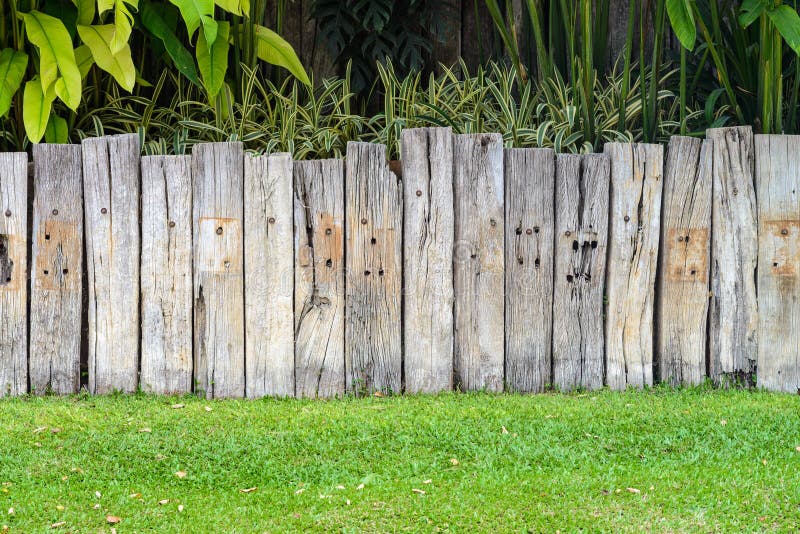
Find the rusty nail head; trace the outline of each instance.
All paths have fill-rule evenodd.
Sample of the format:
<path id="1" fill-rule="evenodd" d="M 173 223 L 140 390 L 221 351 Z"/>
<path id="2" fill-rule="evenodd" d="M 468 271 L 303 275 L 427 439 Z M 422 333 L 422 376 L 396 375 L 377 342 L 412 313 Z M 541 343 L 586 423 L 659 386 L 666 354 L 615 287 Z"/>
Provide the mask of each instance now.
<path id="1" fill-rule="evenodd" d="M 490 221 L 491 226 L 496 226 L 496 220 L 492 219 Z"/>
<path id="2" fill-rule="evenodd" d="M 274 217 L 270 217 L 268 220 L 268 222 L 272 224 L 275 223 L 275 219 Z"/>
<path id="3" fill-rule="evenodd" d="M 624 221 L 627 222 L 630 220 L 630 217 L 627 215 L 624 216 Z"/>
<path id="4" fill-rule="evenodd" d="M 362 218 L 361 220 L 361 224 L 367 224 L 367 220 L 366 218 Z"/>
<path id="5" fill-rule="evenodd" d="M 736 195 L 738 194 L 738 188 L 733 188 L 733 194 Z"/>
<path id="6" fill-rule="evenodd" d="M 529 235 L 533 234 L 532 233 L 532 228 L 531 230 L 530 228 L 526 230 L 526 234 Z"/>
<path id="7" fill-rule="evenodd" d="M 171 228 L 175 227 L 175 224 L 177 224 L 173 221 L 169 221 L 169 227 Z"/>
<path id="8" fill-rule="evenodd" d="M 679 236 L 678 239 L 679 242 L 683 242 L 684 239 L 683 236 Z"/>
<path id="9" fill-rule="evenodd" d="M 781 235 L 788 235 L 788 230 L 784 228 L 784 229 L 781 230 Z"/>
<path id="10" fill-rule="evenodd" d="M 325 234 L 327 235 L 331 235 L 332 231 L 329 227 L 328 229 L 325 230 Z"/>
<path id="11" fill-rule="evenodd" d="M 59 210 L 55 209 L 51 211 L 54 216 L 58 215 L 58 211 Z"/>
<path id="12" fill-rule="evenodd" d="M 220 235 L 224 232 L 223 231 L 222 227 L 218 227 L 216 230 L 216 234 L 219 235 Z"/>
<path id="13" fill-rule="evenodd" d="M 107 208 L 102 208 L 101 211 L 102 214 L 106 214 L 107 212 Z"/>
<path id="14" fill-rule="evenodd" d="M 10 217 L 12 214 L 11 210 L 9 209 L 8 208 L 5 212 L 5 216 L 8 217 Z"/>
<path id="15" fill-rule="evenodd" d="M 416 196 L 419 197 L 422 195 L 422 194 L 421 190 L 416 190 Z"/>
<path id="16" fill-rule="evenodd" d="M 565 236 L 569 237 L 570 235 L 571 237 L 571 231 L 566 231 L 565 234 Z"/>

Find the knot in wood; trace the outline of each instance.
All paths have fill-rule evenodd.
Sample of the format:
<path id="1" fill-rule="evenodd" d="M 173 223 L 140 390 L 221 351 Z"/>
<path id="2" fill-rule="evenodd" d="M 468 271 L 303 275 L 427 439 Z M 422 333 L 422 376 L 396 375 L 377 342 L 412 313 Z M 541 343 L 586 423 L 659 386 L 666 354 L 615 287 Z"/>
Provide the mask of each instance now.
<path id="1" fill-rule="evenodd" d="M 328 229 L 325 230 L 325 235 L 331 235 L 332 231 L 329 227 Z"/>
<path id="2" fill-rule="evenodd" d="M 492 219 L 490 221 L 490 225 L 494 227 L 497 223 L 496 220 Z"/>
<path id="3" fill-rule="evenodd" d="M 9 209 L 8 208 L 5 212 L 5 216 L 8 217 L 10 217 L 12 214 L 11 210 Z"/>

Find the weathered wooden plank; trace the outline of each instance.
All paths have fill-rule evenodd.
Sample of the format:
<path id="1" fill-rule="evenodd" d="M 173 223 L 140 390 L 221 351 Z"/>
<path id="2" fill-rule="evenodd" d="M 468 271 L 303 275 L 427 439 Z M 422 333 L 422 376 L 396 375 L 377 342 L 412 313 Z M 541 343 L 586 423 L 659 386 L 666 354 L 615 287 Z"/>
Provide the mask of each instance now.
<path id="1" fill-rule="evenodd" d="M 297 397 L 330 397 L 344 394 L 345 388 L 344 325 L 345 307 L 344 244 L 344 166 L 342 160 L 329 159 L 325 160 L 294 162 L 295 266 L 295 388 Z"/>
<path id="2" fill-rule="evenodd" d="M 503 391 L 504 382 L 504 206 L 503 163 L 502 137 L 498 134 L 454 135 L 454 138 L 454 266 L 454 372 L 456 384 L 467 390 Z"/>
<path id="3" fill-rule="evenodd" d="M 453 206 L 453 138 L 450 128 L 405 129 L 401 135 L 401 157 L 404 186 L 404 277 L 403 326 L 405 391 L 412 393 L 430 393 L 452 389 L 453 359 L 453 282 L 452 257 L 454 233 Z"/>
<path id="4" fill-rule="evenodd" d="M 757 281 L 759 321 L 758 336 L 757 385 L 770 390 L 800 394 L 800 301 L 797 296 L 800 291 L 800 136 L 778 135 L 755 135 L 755 171 L 758 205 L 758 277 Z"/>
<path id="5" fill-rule="evenodd" d="M 520 392 L 542 392 L 551 383 L 554 236 L 555 155 L 552 149 L 527 149 L 508 149 L 504 150 L 505 196 L 505 380 L 508 387 Z"/>
<path id="6" fill-rule="evenodd" d="M 758 308 L 756 294 L 756 272 L 758 248 L 756 198 L 753 176 L 753 136 L 751 127 L 733 127 L 707 130 L 707 138 L 713 141 L 713 176 L 711 270 L 711 296 L 709 318 L 709 376 L 718 384 L 724 385 L 737 382 L 751 383 L 755 375 L 758 350 L 757 346 Z"/>
<path id="7" fill-rule="evenodd" d="M 607 143 L 603 151 L 611 158 L 611 174 L 609 236 L 609 247 L 606 282 L 607 305 L 606 312 L 606 380 L 611 389 L 620 390 L 629 385 L 639 387 L 653 385 L 653 359 L 654 331 L 653 326 L 654 294 L 659 242 L 663 163 L 663 149 L 661 145 L 641 144 Z"/>
<path id="8" fill-rule="evenodd" d="M 29 362 L 31 391 L 40 394 L 50 391 L 60 394 L 76 393 L 80 385 L 80 363 L 83 239 L 82 158 L 80 146 L 35 144 L 33 148 L 34 172 L 34 197 L 32 215 L 32 249 Z"/>
<path id="9" fill-rule="evenodd" d="M 246 397 L 281 396 L 295 396 L 295 387 L 293 286 L 294 282 L 293 232 L 293 193 L 292 158 L 288 152 L 266 156 L 246 156 L 244 162 L 244 218 L 245 287 Z"/>
<path id="10" fill-rule="evenodd" d="M 195 390 L 203 392 L 207 398 L 240 397 L 245 395 L 243 245 L 242 225 L 243 213 L 243 148 L 241 143 L 202 143 L 194 146 L 192 153 L 193 201 L 194 285 L 194 368 Z"/>
<path id="11" fill-rule="evenodd" d="M 345 185 L 346 247 L 346 271 L 349 277 L 346 286 L 345 361 L 347 391 L 355 392 L 378 390 L 401 392 L 402 340 L 401 316 L 402 266 L 402 182 L 387 166 L 385 145 L 349 142 L 347 148 Z"/>
<path id="12" fill-rule="evenodd" d="M 712 175 L 712 141 L 702 141 L 696 138 L 675 136 L 670 139 L 664 174 L 661 234 L 661 253 L 659 257 L 659 274 L 657 282 L 657 298 L 656 321 L 657 326 L 656 351 L 658 379 L 674 385 L 701 383 L 706 375 L 706 351 L 711 221 Z"/>
<path id="13" fill-rule="evenodd" d="M 553 301 L 553 382 L 556 387 L 564 391 L 582 388 L 593 390 L 603 386 L 604 358 L 603 302 L 605 279 L 609 210 L 610 162 L 608 156 L 559 154 L 556 161 L 555 204 L 555 267 Z"/>
<path id="14" fill-rule="evenodd" d="M 82 143 L 88 290 L 88 348 L 89 392 L 100 394 L 114 391 L 133 392 L 137 390 L 139 343 L 140 242 L 139 208 L 140 196 L 140 143 L 138 133 L 115 136 L 85 139 Z"/>
<path id="15" fill-rule="evenodd" d="M 0 153 L 0 397 L 8 395 L 22 395 L 28 391 L 27 331 L 27 264 L 28 226 L 27 220 L 28 188 L 27 153 Z"/>
<path id="16" fill-rule="evenodd" d="M 192 391 L 192 263 L 191 156 L 155 156 L 141 158 L 142 186 L 141 311 L 142 315 L 140 384 L 143 391 L 164 394 L 180 394 Z"/>

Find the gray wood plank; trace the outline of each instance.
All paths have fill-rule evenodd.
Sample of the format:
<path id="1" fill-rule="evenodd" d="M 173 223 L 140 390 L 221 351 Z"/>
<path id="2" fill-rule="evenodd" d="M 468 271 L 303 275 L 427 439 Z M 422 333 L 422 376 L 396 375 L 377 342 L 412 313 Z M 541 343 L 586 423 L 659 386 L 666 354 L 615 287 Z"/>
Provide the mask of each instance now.
<path id="1" fill-rule="evenodd" d="M 403 326 L 405 391 L 412 393 L 429 393 L 452 390 L 453 358 L 453 283 L 452 256 L 454 233 L 453 194 L 453 146 L 452 131 L 448 128 L 405 129 L 401 135 L 401 157 L 404 186 L 404 277 Z"/>
<path id="2" fill-rule="evenodd" d="M 89 392 L 100 394 L 116 391 L 133 392 L 137 390 L 139 350 L 140 242 L 139 208 L 140 196 L 140 143 L 138 134 L 85 139 L 82 143 L 88 292 L 88 348 Z"/>
<path id="3" fill-rule="evenodd" d="M 757 282 L 759 319 L 758 336 L 757 385 L 772 391 L 800 393 L 800 301 L 797 296 L 800 289 L 800 136 L 778 135 L 755 135 L 755 171 L 758 205 L 758 273 Z"/>
<path id="4" fill-rule="evenodd" d="M 756 294 L 756 272 L 758 248 L 756 195 L 753 177 L 753 159 L 754 143 L 752 130 L 749 126 L 706 130 L 707 138 L 713 141 L 713 181 L 711 267 L 711 296 L 709 318 L 709 375 L 715 383 L 725 385 L 737 382 L 751 383 L 755 376 L 758 351 L 757 333 L 758 325 L 758 308 Z"/>
<path id="5" fill-rule="evenodd" d="M 28 162 L 27 153 L 0 153 L 0 396 L 26 394 L 28 387 L 28 361 L 27 357 L 28 331 L 27 299 L 28 239 Z"/>
<path id="6" fill-rule="evenodd" d="M 402 357 L 401 299 L 402 283 L 402 181 L 388 168 L 385 145 L 349 142 L 347 148 L 345 187 L 346 272 L 348 276 L 346 287 L 345 353 L 346 386 L 348 391 L 359 393 L 377 390 L 400 393 L 401 389 Z"/>
<path id="7" fill-rule="evenodd" d="M 604 360 L 603 300 L 606 270 L 609 208 L 610 162 L 608 156 L 559 154 L 556 161 L 555 206 L 555 254 L 553 305 L 553 382 L 562 392 L 580 388 L 593 390 L 603 386 Z"/>
<path id="8" fill-rule="evenodd" d="M 83 231 L 82 159 L 80 146 L 35 144 L 33 148 L 34 172 L 34 197 L 32 215 L 32 248 L 29 364 L 31 392 L 43 395 L 48 390 L 60 394 L 76 393 L 80 386 L 81 309 L 82 299 Z"/>
<path id="9" fill-rule="evenodd" d="M 191 201 L 192 185 L 190 156 L 154 156 L 141 159 L 142 187 L 141 312 L 142 316 L 140 386 L 143 391 L 162 394 L 179 394 L 192 392 L 192 214 Z"/>
<path id="10" fill-rule="evenodd" d="M 555 155 L 552 149 L 508 149 L 504 150 L 505 196 L 505 377 L 507 387 L 519 392 L 541 392 L 552 383 L 552 333 L 554 238 Z"/>
<path id="11" fill-rule="evenodd" d="M 455 222 L 454 267 L 454 372 L 456 385 L 466 390 L 502 391 L 504 386 L 504 217 L 503 150 L 501 134 L 454 135 L 454 218 Z"/>
<path id="12" fill-rule="evenodd" d="M 344 166 L 342 160 L 328 159 L 324 160 L 294 162 L 295 268 L 295 388 L 297 397 L 331 397 L 344 394 L 345 386 L 344 327 L 345 303 L 344 248 Z"/>
<path id="13" fill-rule="evenodd" d="M 687 137 L 674 136 L 670 139 L 665 167 L 661 233 L 661 252 L 659 256 L 659 274 L 657 282 L 657 297 L 656 322 L 657 326 L 656 349 L 658 379 L 673 385 L 685 384 L 692 385 L 700 384 L 706 375 L 706 351 L 710 254 L 713 142 Z"/>
<path id="14" fill-rule="evenodd" d="M 291 154 L 281 153 L 267 156 L 246 156 L 244 162 L 244 220 L 245 286 L 246 396 L 252 398 L 267 396 L 295 396 L 293 287 L 294 283 L 293 222 L 293 179 Z"/>
<path id="15" fill-rule="evenodd" d="M 201 392 L 208 398 L 243 397 L 245 393 L 243 246 L 243 148 L 241 143 L 202 143 L 194 146 L 192 151 L 194 276 L 194 369 L 195 391 Z"/>
<path id="16" fill-rule="evenodd" d="M 603 151 L 611 158 L 611 179 L 608 257 L 606 283 L 607 304 L 606 311 L 606 384 L 617 391 L 629 386 L 640 387 L 653 385 L 653 360 L 654 330 L 653 325 L 654 297 L 660 229 L 663 162 L 663 149 L 662 145 L 644 144 L 607 143 Z"/>

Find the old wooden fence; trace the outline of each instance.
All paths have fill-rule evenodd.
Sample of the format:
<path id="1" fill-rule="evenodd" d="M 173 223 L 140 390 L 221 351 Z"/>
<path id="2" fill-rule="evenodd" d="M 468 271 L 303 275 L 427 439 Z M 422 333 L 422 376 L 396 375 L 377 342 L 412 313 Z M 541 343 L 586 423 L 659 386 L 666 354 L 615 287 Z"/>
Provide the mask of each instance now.
<path id="1" fill-rule="evenodd" d="M 294 161 L 286 154 L 251 156 L 237 142 L 196 145 L 191 156 L 142 157 L 136 134 L 88 139 L 80 145 L 35 145 L 31 177 L 26 154 L 0 154 L 0 382 L 3 394 L 76 392 L 81 386 L 81 368 L 88 368 L 88 391 L 200 392 L 210 397 L 326 396 L 373 391 L 433 392 L 452 389 L 539 392 L 552 385 L 561 389 L 644 386 L 657 382 L 696 384 L 709 377 L 719 384 L 754 380 L 766 389 L 795 392 L 800 385 L 800 137 L 753 135 L 749 127 L 709 130 L 706 140 L 675 136 L 665 151 L 661 145 L 608 143 L 603 154 L 557 155 L 548 149 L 504 149 L 499 134 L 458 135 L 436 128 L 403 131 L 400 164 L 388 164 L 381 144 L 350 143 L 345 160 Z"/>

